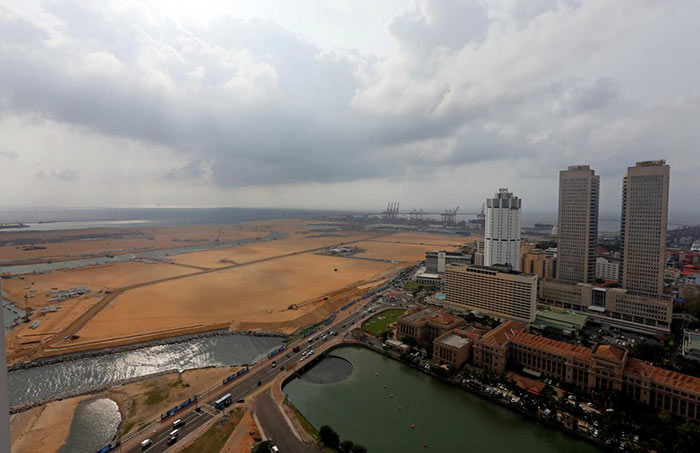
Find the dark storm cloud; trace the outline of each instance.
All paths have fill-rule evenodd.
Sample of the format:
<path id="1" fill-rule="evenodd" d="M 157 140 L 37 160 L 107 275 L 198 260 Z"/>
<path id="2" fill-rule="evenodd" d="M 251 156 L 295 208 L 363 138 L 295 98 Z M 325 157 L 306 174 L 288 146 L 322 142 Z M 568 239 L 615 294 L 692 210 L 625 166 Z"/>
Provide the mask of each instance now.
<path id="1" fill-rule="evenodd" d="M 113 10 L 100 4 L 62 0 L 43 3 L 52 24 L 37 25 L 0 6 L 0 114 L 46 118 L 91 133 L 169 147 L 177 152 L 177 160 L 165 162 L 157 177 L 165 180 L 192 181 L 224 187 L 311 182 L 333 183 L 376 177 L 399 176 L 495 160 L 537 161 L 534 172 L 550 172 L 582 157 L 610 168 L 624 168 L 639 147 L 650 152 L 673 142 L 675 153 L 684 152 L 694 138 L 685 132 L 692 113 L 688 98 L 644 110 L 645 100 L 630 103 L 618 78 L 627 76 L 620 70 L 613 74 L 592 65 L 588 75 L 576 70 L 607 49 L 613 38 L 641 33 L 650 19 L 627 3 L 616 9 L 601 1 L 586 2 L 538 0 L 500 11 L 501 2 L 475 1 L 420 1 L 394 18 L 388 29 L 399 44 L 397 52 L 381 58 L 351 50 L 326 49 L 303 40 L 294 33 L 270 21 L 222 16 L 205 25 L 176 23 L 168 19 L 143 18 L 137 10 L 126 7 Z M 68 180 L 78 178 L 78 170 L 45 170 L 40 176 Z M 669 118 L 666 131 L 652 132 L 661 113 Z M 686 139 L 669 140 L 668 131 L 674 131 Z"/>

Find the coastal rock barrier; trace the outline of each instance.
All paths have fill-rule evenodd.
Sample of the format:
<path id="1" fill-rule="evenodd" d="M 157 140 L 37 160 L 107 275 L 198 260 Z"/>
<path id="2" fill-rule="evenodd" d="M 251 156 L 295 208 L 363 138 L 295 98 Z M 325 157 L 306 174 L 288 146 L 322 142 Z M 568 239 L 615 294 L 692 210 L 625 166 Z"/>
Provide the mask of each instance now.
<path id="1" fill-rule="evenodd" d="M 286 338 L 286 335 L 278 332 L 254 331 L 250 330 L 246 331 L 233 331 L 229 329 L 218 329 L 218 330 L 178 336 L 131 344 L 106 348 L 59 355 L 51 357 L 41 358 L 28 362 L 18 362 L 8 366 L 8 372 L 36 367 L 88 358 L 98 357 L 121 352 L 125 352 L 153 346 L 182 343 L 197 339 L 218 336 L 235 335 L 256 336 L 275 337 Z"/>

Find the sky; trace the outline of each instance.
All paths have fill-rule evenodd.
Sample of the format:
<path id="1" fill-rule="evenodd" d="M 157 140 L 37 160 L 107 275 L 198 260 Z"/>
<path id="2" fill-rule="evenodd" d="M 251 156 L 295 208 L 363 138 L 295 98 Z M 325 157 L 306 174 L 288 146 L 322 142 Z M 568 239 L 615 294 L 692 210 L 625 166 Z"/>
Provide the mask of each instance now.
<path id="1" fill-rule="evenodd" d="M 0 1 L 0 207 L 93 207 L 220 206 L 382 210 L 389 201 L 399 201 L 402 208 L 479 210 L 484 199 L 506 186 L 523 199 L 523 213 L 556 213 L 559 171 L 570 165 L 589 164 L 601 177 L 601 214 L 619 214 L 621 175 L 638 160 L 666 159 L 671 167 L 671 218 L 698 217 L 700 154 L 700 46 L 700 3 L 696 0 L 476 0 L 212 1 L 158 0 L 148 1 Z"/>

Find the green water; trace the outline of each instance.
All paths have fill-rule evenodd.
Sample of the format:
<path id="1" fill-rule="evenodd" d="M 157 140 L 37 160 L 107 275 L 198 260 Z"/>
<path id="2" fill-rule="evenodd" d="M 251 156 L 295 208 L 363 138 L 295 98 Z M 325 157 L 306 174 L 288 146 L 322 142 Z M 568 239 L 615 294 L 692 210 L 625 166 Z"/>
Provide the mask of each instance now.
<path id="1" fill-rule="evenodd" d="M 467 392 L 444 384 L 426 375 L 365 348 L 348 347 L 336 350 L 332 353 L 353 363 L 353 373 L 345 380 L 331 384 L 318 384 L 296 379 L 283 388 L 290 400 L 316 427 L 327 424 L 333 427 L 339 434 L 341 439 L 349 439 L 365 445 L 371 453 L 398 452 L 545 452 L 588 453 L 598 451 L 595 447 Z"/>

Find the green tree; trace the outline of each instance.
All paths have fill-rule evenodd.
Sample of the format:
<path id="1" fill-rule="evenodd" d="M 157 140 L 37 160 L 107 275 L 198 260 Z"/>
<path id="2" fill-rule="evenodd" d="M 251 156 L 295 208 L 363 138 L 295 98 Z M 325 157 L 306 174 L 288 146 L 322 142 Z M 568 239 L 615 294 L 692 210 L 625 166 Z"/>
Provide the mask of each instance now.
<path id="1" fill-rule="evenodd" d="M 319 430 L 319 437 L 323 444 L 333 449 L 337 449 L 339 445 L 339 437 L 337 433 L 331 427 L 327 425 L 322 425 Z"/>
<path id="2" fill-rule="evenodd" d="M 264 441 L 259 444 L 254 448 L 252 453 L 270 453 L 272 452 L 271 445 L 270 441 Z"/>
<path id="3" fill-rule="evenodd" d="M 342 453 L 351 453 L 354 443 L 350 440 L 343 440 L 340 444 L 339 448 Z"/>
<path id="4" fill-rule="evenodd" d="M 362 445 L 358 444 L 354 444 L 351 451 L 353 452 L 351 453 L 367 453 L 367 448 Z"/>

